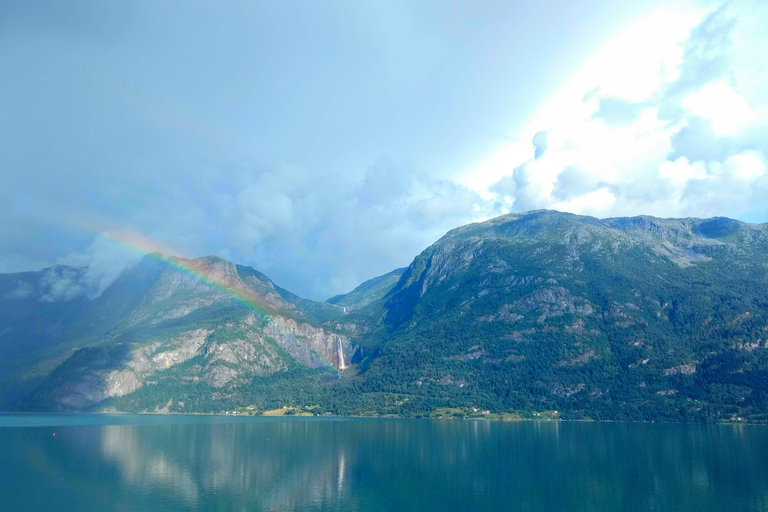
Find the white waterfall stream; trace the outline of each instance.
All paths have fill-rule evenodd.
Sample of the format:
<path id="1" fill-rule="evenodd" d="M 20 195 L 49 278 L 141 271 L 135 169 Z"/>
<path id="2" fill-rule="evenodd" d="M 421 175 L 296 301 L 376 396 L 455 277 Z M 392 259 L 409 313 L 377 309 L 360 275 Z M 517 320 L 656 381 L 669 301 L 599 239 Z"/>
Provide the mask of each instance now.
<path id="1" fill-rule="evenodd" d="M 346 367 L 344 360 L 343 348 L 342 343 L 340 339 L 338 339 L 338 351 L 339 369 L 343 371 Z"/>

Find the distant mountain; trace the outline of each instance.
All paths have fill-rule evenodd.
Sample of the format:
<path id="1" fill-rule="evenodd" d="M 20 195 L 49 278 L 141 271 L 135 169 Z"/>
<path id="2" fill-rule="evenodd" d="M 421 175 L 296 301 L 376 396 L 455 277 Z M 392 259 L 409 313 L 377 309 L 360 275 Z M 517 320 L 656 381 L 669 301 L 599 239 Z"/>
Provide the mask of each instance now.
<path id="1" fill-rule="evenodd" d="M 534 411 L 557 410 L 560 417 L 675 421 L 768 420 L 768 227 L 726 219 L 591 218 L 547 210 L 505 216 L 453 230 L 416 257 L 410 266 L 366 282 L 351 292 L 320 303 L 297 297 L 254 270 L 214 258 L 187 260 L 149 256 L 127 271 L 97 299 L 43 300 L 45 272 L 76 273 L 83 270 L 65 268 L 1 276 L 0 350 L 12 360 L 2 362 L 13 377 L 0 382 L 5 391 L 35 391 L 16 407 L 43 409 L 217 411 L 247 406 L 260 410 L 288 405 L 308 405 L 339 414 L 425 414 L 439 407 L 469 407 L 531 415 Z"/>
<path id="2" fill-rule="evenodd" d="M 56 266 L 39 272 L 27 272 L 15 274 L 0 274 L 0 389 L 3 393 L 0 397 L 0 405 L 7 400 L 17 400 L 41 382 L 32 375 L 26 375 L 23 380 L 13 371 L 17 368 L 28 369 L 48 348 L 60 340 L 71 324 L 89 304 L 84 296 L 71 297 L 66 294 L 71 292 L 65 283 L 76 283 L 82 279 L 84 269 Z"/>
<path id="3" fill-rule="evenodd" d="M 330 298 L 326 302 L 349 309 L 356 309 L 380 300 L 396 285 L 406 268 L 400 268 L 380 276 L 376 277 L 364 282 L 349 293 L 335 296 Z"/>

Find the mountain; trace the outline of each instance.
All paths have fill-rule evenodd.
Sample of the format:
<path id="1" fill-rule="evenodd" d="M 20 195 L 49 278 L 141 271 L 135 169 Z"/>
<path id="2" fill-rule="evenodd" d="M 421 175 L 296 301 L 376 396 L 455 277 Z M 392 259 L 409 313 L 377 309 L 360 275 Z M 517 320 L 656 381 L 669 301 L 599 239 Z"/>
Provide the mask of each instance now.
<path id="1" fill-rule="evenodd" d="M 34 342 L 11 370 L 36 390 L 16 407 L 38 409 L 217 411 L 249 406 L 262 410 L 290 405 L 310 405 L 338 414 L 425 414 L 444 406 L 515 412 L 523 416 L 554 410 L 563 418 L 687 421 L 768 420 L 768 227 L 726 219 L 593 218 L 546 210 L 503 216 L 452 230 L 416 257 L 410 266 L 364 283 L 351 292 L 322 303 L 296 297 L 256 271 L 215 258 L 187 260 L 150 256 L 128 270 L 99 297 L 42 304 L 39 285 L 46 272 L 5 275 L 0 282 L 4 311 L 19 309 L 1 322 L 0 349 L 25 343 L 12 333 L 29 333 Z"/>
<path id="2" fill-rule="evenodd" d="M 407 393 L 418 410 L 445 404 L 477 405 L 494 410 L 561 410 L 575 417 L 626 419 L 708 420 L 738 416 L 765 417 L 768 389 L 768 228 L 727 219 L 660 219 L 649 217 L 598 219 L 548 211 L 506 216 L 453 230 L 417 257 L 385 299 L 382 310 L 388 333 L 366 375 L 370 388 Z"/>
<path id="3" fill-rule="evenodd" d="M 339 353 L 353 353 L 349 339 L 342 334 L 320 326 L 316 318 L 320 312 L 328 316 L 335 306 L 300 299 L 282 290 L 257 271 L 213 257 L 190 260 L 151 255 L 129 268 L 95 300 L 88 301 L 79 297 L 58 303 L 54 326 L 47 330 L 40 328 L 33 347 L 28 346 L 26 335 L 35 325 L 47 325 L 48 310 L 41 310 L 34 318 L 27 314 L 3 315 L 3 355 L 23 354 L 5 359 L 5 372 L 13 379 L 6 379 L 6 401 L 31 387 L 38 386 L 25 406 L 37 409 L 72 410 L 86 409 L 107 399 L 128 395 L 147 385 L 152 385 L 158 372 L 173 374 L 176 382 L 204 382 L 217 391 L 252 378 L 298 367 L 321 368 L 339 366 Z M 5 275 L 4 289 L 32 291 L 24 297 L 5 292 L 4 310 L 25 312 L 46 304 L 34 284 L 49 275 L 52 270 L 44 270 L 41 277 L 28 274 Z M 16 384 L 16 390 L 7 386 L 9 380 Z M 56 268 L 53 272 L 75 272 Z"/>
<path id="4" fill-rule="evenodd" d="M 386 274 L 371 279 L 363 283 L 347 294 L 336 295 L 325 302 L 343 307 L 350 310 L 359 308 L 380 300 L 396 285 L 407 268 L 400 268 Z"/>
<path id="5" fill-rule="evenodd" d="M 39 355 L 58 340 L 68 328 L 71 323 L 89 304 L 84 296 L 71 297 L 66 295 L 72 292 L 67 283 L 76 283 L 82 280 L 84 269 L 73 268 L 65 266 L 56 266 L 39 272 L 26 272 L 15 274 L 0 274 L 0 350 L 0 389 L 4 390 L 4 400 L 15 400 L 39 384 L 39 380 L 29 377 L 20 382 L 13 369 L 32 365 Z"/>

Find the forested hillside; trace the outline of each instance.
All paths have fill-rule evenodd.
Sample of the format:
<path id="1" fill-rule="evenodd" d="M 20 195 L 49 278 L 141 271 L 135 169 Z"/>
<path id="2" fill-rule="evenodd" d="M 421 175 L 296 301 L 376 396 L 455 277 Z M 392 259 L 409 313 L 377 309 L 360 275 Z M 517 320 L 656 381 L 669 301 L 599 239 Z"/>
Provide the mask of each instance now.
<path id="1" fill-rule="evenodd" d="M 78 299 L 59 304 L 46 324 L 31 274 L 3 275 L 4 309 L 17 312 L 5 317 L 0 346 L 7 354 L 31 332 L 38 332 L 24 359 L 5 364 L 18 376 L 34 374 L 34 393 L 12 406 L 37 409 L 136 410 L 214 412 L 245 407 L 254 412 L 286 406 L 314 406 L 314 413 L 423 415 L 443 407 L 474 408 L 529 416 L 538 411 L 557 411 L 557 417 L 678 421 L 767 420 L 768 393 L 768 227 L 724 219 L 593 218 L 548 211 L 505 216 L 453 230 L 415 258 L 411 265 L 370 281 L 350 293 L 322 303 L 302 299 L 278 287 L 257 271 L 211 257 L 181 262 L 196 272 L 181 272 L 162 258 L 144 258 L 95 300 Z M 32 290 L 24 297 L 10 297 L 14 289 Z"/>

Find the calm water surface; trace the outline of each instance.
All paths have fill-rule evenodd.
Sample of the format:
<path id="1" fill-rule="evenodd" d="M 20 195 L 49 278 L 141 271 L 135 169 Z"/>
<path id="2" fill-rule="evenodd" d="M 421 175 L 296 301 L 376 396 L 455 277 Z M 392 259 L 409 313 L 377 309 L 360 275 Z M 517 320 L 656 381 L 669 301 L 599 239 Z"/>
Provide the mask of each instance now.
<path id="1" fill-rule="evenodd" d="M 742 426 L 451 421 L 384 419 L 244 418 L 176 416 L 0 415 L 0 510 L 150 511 L 173 510 L 486 510 L 539 511 L 768 511 L 768 427 Z"/>

